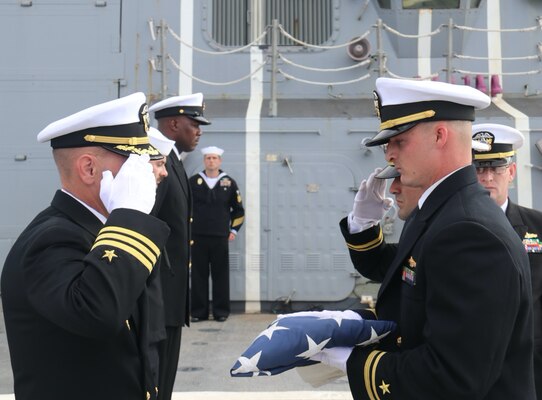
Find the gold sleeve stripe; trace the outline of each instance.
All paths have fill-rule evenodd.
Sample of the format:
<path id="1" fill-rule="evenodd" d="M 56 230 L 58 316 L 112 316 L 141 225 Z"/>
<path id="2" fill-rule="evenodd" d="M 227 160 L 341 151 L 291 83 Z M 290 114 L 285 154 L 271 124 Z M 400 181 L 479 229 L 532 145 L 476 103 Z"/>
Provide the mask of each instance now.
<path id="1" fill-rule="evenodd" d="M 383 241 L 383 236 L 382 229 L 380 228 L 378 237 L 370 242 L 359 245 L 352 245 L 354 244 L 347 243 L 347 247 L 352 250 L 361 252 L 362 251 L 367 251 L 375 248 L 379 246 Z"/>
<path id="2" fill-rule="evenodd" d="M 241 225 L 244 221 L 244 217 L 241 217 L 234 219 L 232 223 L 232 227 L 235 227 Z"/>
<path id="3" fill-rule="evenodd" d="M 377 400 L 380 400 L 380 398 L 377 391 L 376 378 L 376 371 L 378 364 L 380 360 L 386 353 L 384 352 L 379 352 L 379 353 L 376 357 L 372 366 L 371 375 L 371 387 L 374 394 Z"/>
<path id="4" fill-rule="evenodd" d="M 380 124 L 380 130 L 384 130 L 400 125 L 421 120 L 424 119 L 433 117 L 437 113 L 433 110 L 427 110 L 421 112 L 409 115 L 394 119 L 387 120 Z"/>
<path id="5" fill-rule="evenodd" d="M 367 394 L 370 400 L 375 400 L 371 387 L 370 376 L 371 366 L 375 357 L 379 352 L 377 351 L 372 351 L 367 358 L 364 367 L 364 375 L 363 377 Z"/>
<path id="6" fill-rule="evenodd" d="M 140 242 L 127 236 L 119 234 L 111 233 L 105 233 L 103 234 L 99 234 L 97 241 L 107 240 L 109 239 L 127 243 L 128 244 L 142 252 L 151 262 L 155 263 L 158 255 L 151 251 Z"/>
<path id="7" fill-rule="evenodd" d="M 102 234 L 106 232 L 115 232 L 131 236 L 140 241 L 149 247 L 149 249 L 153 251 L 156 255 L 160 255 L 160 249 L 149 239 L 145 236 L 135 231 L 129 229 L 116 226 L 109 226 L 103 228 L 99 233 L 98 238 Z"/>
<path id="8" fill-rule="evenodd" d="M 376 366 L 381 357 L 385 354 L 385 352 L 379 351 L 372 351 L 367 358 L 364 367 L 364 380 L 366 391 L 370 400 L 380 400 L 380 399 L 376 390 L 375 378 Z"/>
<path id="9" fill-rule="evenodd" d="M 122 250 L 132 255 L 151 272 L 153 268 L 154 262 L 152 262 L 148 259 L 137 249 L 118 241 L 103 240 L 99 240 L 94 243 L 93 249 L 98 246 L 109 246 L 117 248 Z"/>
<path id="10" fill-rule="evenodd" d="M 375 308 L 367 308 L 366 311 L 368 311 L 374 314 L 376 318 L 377 317 L 378 319 L 377 315 L 376 310 Z"/>

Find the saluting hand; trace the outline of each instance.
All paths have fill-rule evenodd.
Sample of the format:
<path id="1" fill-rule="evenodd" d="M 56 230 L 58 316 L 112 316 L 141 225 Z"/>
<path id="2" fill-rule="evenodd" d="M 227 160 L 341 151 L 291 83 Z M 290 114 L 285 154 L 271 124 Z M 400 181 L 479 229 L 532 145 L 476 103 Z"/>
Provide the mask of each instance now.
<path id="1" fill-rule="evenodd" d="M 152 166 L 149 162 L 150 158 L 149 155 L 139 155 L 131 154 L 122 166 L 114 178 L 110 170 L 104 171 L 100 189 L 100 197 L 106 208 L 109 213 L 118 208 L 124 208 L 137 210 L 147 214 L 151 211 L 155 203 L 156 191 L 156 182 L 155 177 L 152 171 Z"/>
<path id="2" fill-rule="evenodd" d="M 375 175 L 379 173 L 383 168 L 377 168 L 368 178 L 367 180 L 363 180 L 355 197 L 352 214 L 352 217 L 355 223 L 360 225 L 367 224 L 367 222 L 376 222 L 382 219 L 388 210 L 392 207 L 394 202 L 392 198 L 385 197 L 386 186 L 386 179 L 375 179 Z"/>

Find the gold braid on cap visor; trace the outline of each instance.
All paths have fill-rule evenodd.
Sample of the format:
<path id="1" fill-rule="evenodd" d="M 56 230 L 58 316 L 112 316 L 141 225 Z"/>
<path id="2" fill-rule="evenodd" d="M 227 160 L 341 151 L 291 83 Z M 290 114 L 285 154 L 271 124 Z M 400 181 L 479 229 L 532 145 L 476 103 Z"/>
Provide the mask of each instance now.
<path id="1" fill-rule="evenodd" d="M 84 140 L 88 142 L 92 142 L 110 144 L 118 144 L 135 145 L 148 144 L 149 140 L 148 136 L 140 137 L 115 137 L 109 136 L 89 135 L 84 136 Z"/>
<path id="2" fill-rule="evenodd" d="M 405 116 L 398 118 L 385 121 L 380 124 L 380 130 L 390 129 L 390 128 L 412 122 L 418 121 L 432 117 L 437 113 L 433 110 L 427 110 L 421 112 Z"/>
<path id="3" fill-rule="evenodd" d="M 477 160 L 498 159 L 512 157 L 515 153 L 515 151 L 512 151 L 508 152 L 493 153 L 475 154 L 473 159 Z"/>

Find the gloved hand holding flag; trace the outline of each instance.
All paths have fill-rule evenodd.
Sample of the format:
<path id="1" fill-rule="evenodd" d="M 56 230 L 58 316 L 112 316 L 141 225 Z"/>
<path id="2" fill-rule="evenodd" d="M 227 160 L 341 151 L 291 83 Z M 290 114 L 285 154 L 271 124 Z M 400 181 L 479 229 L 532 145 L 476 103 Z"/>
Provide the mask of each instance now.
<path id="1" fill-rule="evenodd" d="M 368 320 L 364 319 L 357 313 L 353 311 L 323 311 L 319 312 L 303 312 L 281 315 L 254 339 L 252 343 L 238 359 L 230 370 L 230 374 L 234 377 L 265 376 L 275 375 L 296 367 L 311 365 L 320 361 L 325 362 L 330 358 L 321 350 L 339 347 L 353 348 L 355 346 L 364 346 L 376 343 L 390 332 L 395 329 L 396 324 L 390 321 Z M 344 356 L 348 359 L 347 351 L 337 349 Z"/>

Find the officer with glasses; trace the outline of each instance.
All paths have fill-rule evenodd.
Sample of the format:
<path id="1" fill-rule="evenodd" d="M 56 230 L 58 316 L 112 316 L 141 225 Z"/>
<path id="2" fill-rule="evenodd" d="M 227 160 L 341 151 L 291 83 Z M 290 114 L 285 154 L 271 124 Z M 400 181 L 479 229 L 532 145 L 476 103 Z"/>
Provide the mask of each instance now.
<path id="1" fill-rule="evenodd" d="M 517 168 L 514 158 L 517 149 L 523 145 L 524 138 L 521 132 L 508 126 L 497 124 L 479 124 L 472 127 L 473 137 L 473 143 L 477 141 L 489 145 L 489 150 L 483 151 L 473 150 L 473 162 L 477 172 L 478 180 L 489 192 L 491 197 L 503 211 L 516 232 L 522 240 L 529 258 L 533 293 L 534 335 L 534 373 L 537 398 L 542 400 L 542 241 L 542 212 L 521 206 L 511 201 L 508 196 L 509 188 L 515 177 Z"/>

